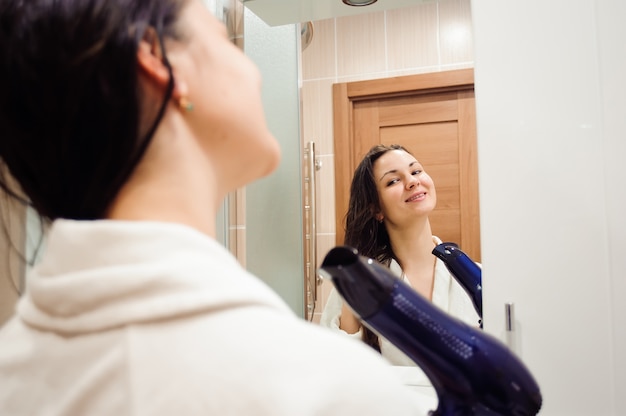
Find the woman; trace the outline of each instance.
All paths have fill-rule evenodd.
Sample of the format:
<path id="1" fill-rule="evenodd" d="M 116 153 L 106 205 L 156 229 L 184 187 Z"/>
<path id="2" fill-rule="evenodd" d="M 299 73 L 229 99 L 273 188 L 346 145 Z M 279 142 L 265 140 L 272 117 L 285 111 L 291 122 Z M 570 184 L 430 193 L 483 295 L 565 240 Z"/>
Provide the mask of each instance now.
<path id="1" fill-rule="evenodd" d="M 5 192 L 33 206 L 51 224 L 43 257 L 28 277 L 28 286 L 12 319 L 0 330 L 0 415 L 119 415 L 207 415 L 415 415 L 427 412 L 374 352 L 297 318 L 283 301 L 256 277 L 249 275 L 215 239 L 217 210 L 226 194 L 272 172 L 280 160 L 279 148 L 263 117 L 258 69 L 229 41 L 224 26 L 197 0 L 1 0 L 0 13 L 0 159 L 22 188 L 11 189 L 5 176 L 0 183 Z"/>
<path id="2" fill-rule="evenodd" d="M 448 271 L 444 263 L 432 254 L 434 247 L 442 241 L 432 234 L 429 217 L 436 205 L 436 190 L 432 179 L 413 155 L 404 147 L 397 145 L 377 145 L 370 150 L 357 167 L 351 184 L 349 205 L 346 221 L 345 244 L 358 249 L 361 254 L 374 259 L 388 266 L 420 294 L 447 312 L 471 325 L 479 326 L 479 318 L 469 297 L 463 288 Z M 380 339 L 368 329 L 362 326 L 346 304 L 342 302 L 337 292 L 332 290 L 322 315 L 321 324 L 360 338 L 382 354 L 392 364 L 398 366 L 416 366 L 414 362 L 385 339 Z"/>

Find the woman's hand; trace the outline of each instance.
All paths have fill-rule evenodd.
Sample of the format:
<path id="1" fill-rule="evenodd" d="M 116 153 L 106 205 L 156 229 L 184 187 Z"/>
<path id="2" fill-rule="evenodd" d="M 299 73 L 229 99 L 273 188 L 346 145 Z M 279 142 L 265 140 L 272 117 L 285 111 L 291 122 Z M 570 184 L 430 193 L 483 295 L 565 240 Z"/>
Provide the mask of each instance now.
<path id="1" fill-rule="evenodd" d="M 349 334 L 353 334 L 359 331 L 361 327 L 360 321 L 357 318 L 347 305 L 344 303 L 342 306 L 341 314 L 339 324 L 340 329 L 344 331 Z"/>

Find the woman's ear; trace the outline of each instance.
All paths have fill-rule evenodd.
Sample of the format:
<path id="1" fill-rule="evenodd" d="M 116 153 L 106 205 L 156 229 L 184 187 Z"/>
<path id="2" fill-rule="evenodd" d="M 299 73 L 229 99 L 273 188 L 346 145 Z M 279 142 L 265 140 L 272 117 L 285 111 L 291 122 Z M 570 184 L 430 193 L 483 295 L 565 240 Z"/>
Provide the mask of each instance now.
<path id="1" fill-rule="evenodd" d="M 384 218 L 384 216 L 382 212 L 379 208 L 372 205 L 371 204 L 370 208 L 372 216 L 379 222 L 382 222 Z"/>
<path id="2" fill-rule="evenodd" d="M 148 28 L 138 46 L 137 55 L 137 59 L 140 69 L 146 77 L 160 87 L 165 88 L 169 82 L 170 73 L 163 60 L 164 56 L 156 31 L 152 28 Z M 172 92 L 172 97 L 177 101 L 189 94 L 187 83 L 182 78 L 176 74 L 176 68 L 171 68 L 174 75 L 174 88 Z"/>
<path id="3" fill-rule="evenodd" d="M 137 53 L 137 59 L 139 67 L 143 74 L 151 81 L 164 88 L 169 81 L 169 71 L 163 61 L 163 53 L 156 31 L 152 28 L 148 28 L 145 33 L 138 46 Z"/>
<path id="4" fill-rule="evenodd" d="M 167 67 L 163 61 L 163 51 L 157 34 L 153 27 L 148 29 L 139 43 L 137 50 L 137 61 L 141 70 L 145 76 L 160 87 L 166 88 L 170 78 L 170 73 Z M 172 92 L 172 98 L 178 102 L 189 94 L 189 88 L 183 78 L 177 73 L 176 69 L 171 63 L 174 80 L 174 89 Z"/>

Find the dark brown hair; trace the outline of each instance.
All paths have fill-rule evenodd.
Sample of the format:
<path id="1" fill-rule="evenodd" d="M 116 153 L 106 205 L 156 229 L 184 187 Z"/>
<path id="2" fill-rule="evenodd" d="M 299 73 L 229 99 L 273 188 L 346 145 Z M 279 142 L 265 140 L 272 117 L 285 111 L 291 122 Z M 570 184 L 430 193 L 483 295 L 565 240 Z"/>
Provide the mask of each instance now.
<path id="1" fill-rule="evenodd" d="M 170 98 L 171 85 L 159 107 L 154 104 L 143 106 L 138 75 L 137 50 L 140 41 L 150 29 L 157 33 L 162 45 L 162 36 L 177 37 L 175 23 L 185 0 L 16 0 L 0 2 L 0 161 L 21 186 L 26 198 L 19 198 L 20 191 L 10 187 L 5 177 L 0 176 L 0 189 L 34 207 L 43 218 L 96 219 L 101 218 L 143 154 Z M 146 118 L 154 121 L 152 126 L 142 126 L 140 121 Z"/>
<path id="2" fill-rule="evenodd" d="M 373 171 L 374 164 L 380 157 L 389 151 L 396 150 L 402 150 L 411 154 L 406 148 L 396 144 L 390 145 L 377 145 L 371 148 L 356 168 L 353 177 L 350 190 L 349 207 L 345 219 L 346 228 L 344 244 L 356 248 L 361 255 L 374 259 L 388 266 L 394 257 L 387 231 L 384 224 L 376 219 L 376 214 L 380 211 L 381 207 Z M 363 331 L 362 340 L 380 353 L 379 337 L 366 327 L 362 326 Z"/>

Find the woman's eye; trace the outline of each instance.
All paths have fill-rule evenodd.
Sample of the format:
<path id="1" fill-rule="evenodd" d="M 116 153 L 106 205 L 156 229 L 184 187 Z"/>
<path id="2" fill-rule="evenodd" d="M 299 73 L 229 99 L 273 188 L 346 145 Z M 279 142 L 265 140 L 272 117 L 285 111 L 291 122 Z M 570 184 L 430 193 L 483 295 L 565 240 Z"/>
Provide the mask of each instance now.
<path id="1" fill-rule="evenodd" d="M 412 175 L 418 175 L 422 173 L 424 171 L 420 170 L 416 170 L 412 172 Z"/>
<path id="2" fill-rule="evenodd" d="M 398 182 L 398 179 L 393 179 L 389 181 L 388 180 L 387 186 L 390 186 Z"/>

